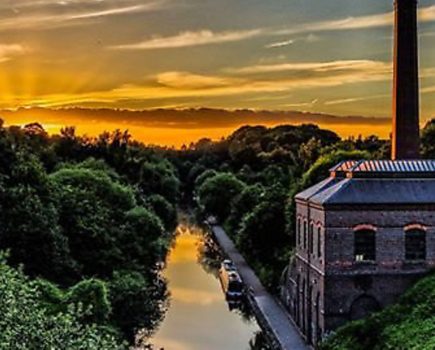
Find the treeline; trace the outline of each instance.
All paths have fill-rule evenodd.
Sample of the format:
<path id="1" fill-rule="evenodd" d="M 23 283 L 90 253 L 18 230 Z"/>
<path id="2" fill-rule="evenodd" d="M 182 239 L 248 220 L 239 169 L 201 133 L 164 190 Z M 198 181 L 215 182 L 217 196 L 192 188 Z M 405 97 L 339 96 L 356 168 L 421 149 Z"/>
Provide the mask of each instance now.
<path id="1" fill-rule="evenodd" d="M 273 128 L 259 127 L 244 127 L 238 130 L 229 137 L 218 142 L 204 139 L 177 153 L 172 155 L 172 160 L 179 170 L 183 185 L 183 192 L 194 198 L 194 202 L 202 218 L 212 214 L 222 223 L 248 261 L 254 268 L 265 285 L 272 290 L 277 290 L 282 272 L 287 265 L 295 244 L 293 196 L 298 192 L 316 183 L 326 177 L 330 168 L 341 161 L 348 159 L 381 159 L 390 157 L 390 145 L 388 141 L 381 140 L 375 136 L 343 140 L 331 131 L 321 129 L 313 125 L 281 126 Z M 423 131 L 422 153 L 424 157 L 435 157 L 435 121 L 431 121 Z"/>
<path id="2" fill-rule="evenodd" d="M 133 343 L 137 334 L 148 335 L 160 321 L 165 310 L 167 295 L 166 284 L 159 275 L 172 239 L 172 232 L 176 224 L 176 207 L 180 186 L 176 170 L 168 160 L 164 159 L 160 151 L 147 148 L 130 140 L 128 133 L 104 133 L 97 138 L 77 137 L 74 128 L 65 128 L 60 135 L 50 137 L 39 124 L 31 124 L 21 128 L 0 126 L 0 251 L 4 252 L 0 260 L 0 344 L 3 349 L 51 349 L 55 348 L 80 349 L 122 349 Z"/>

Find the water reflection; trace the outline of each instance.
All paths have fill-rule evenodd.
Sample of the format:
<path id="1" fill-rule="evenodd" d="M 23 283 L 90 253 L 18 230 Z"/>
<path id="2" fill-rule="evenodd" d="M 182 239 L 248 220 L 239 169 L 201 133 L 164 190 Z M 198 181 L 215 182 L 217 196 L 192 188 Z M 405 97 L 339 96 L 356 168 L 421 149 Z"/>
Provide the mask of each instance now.
<path id="1" fill-rule="evenodd" d="M 154 344 L 156 349 L 175 350 L 195 350 L 250 349 L 250 340 L 254 338 L 259 329 L 257 325 L 249 313 L 244 310 L 237 312 L 231 312 L 225 300 L 217 275 L 217 269 L 220 258 L 220 253 L 216 246 L 211 241 L 204 237 L 204 232 L 196 226 L 185 221 L 178 226 L 176 242 L 168 258 L 168 262 L 164 274 L 168 281 L 168 285 L 171 295 L 170 307 L 161 326 L 149 342 Z"/>

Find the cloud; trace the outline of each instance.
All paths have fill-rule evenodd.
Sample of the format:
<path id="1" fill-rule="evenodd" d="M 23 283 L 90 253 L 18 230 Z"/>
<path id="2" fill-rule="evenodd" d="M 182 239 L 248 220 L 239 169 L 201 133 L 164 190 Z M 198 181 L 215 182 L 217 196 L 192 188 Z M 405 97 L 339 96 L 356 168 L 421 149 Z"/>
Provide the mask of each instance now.
<path id="1" fill-rule="evenodd" d="M 382 94 L 378 95 L 370 96 L 363 97 L 347 98 L 346 98 L 327 101 L 323 104 L 328 105 L 338 105 L 351 103 L 360 102 L 368 100 L 386 98 L 390 97 L 390 95 Z"/>
<path id="2" fill-rule="evenodd" d="M 225 86 L 229 86 L 236 83 L 241 81 L 230 78 L 214 76 L 209 76 L 194 74 L 187 72 L 179 72 L 175 71 L 173 72 L 167 72 L 157 75 L 157 82 L 161 85 L 172 88 L 179 89 L 207 89 L 221 87 Z"/>
<path id="3" fill-rule="evenodd" d="M 54 4 L 60 5 L 61 11 L 54 11 L 34 12 L 30 12 L 22 13 L 19 7 L 16 8 L 15 15 L 0 19 L 0 30 L 5 31 L 9 30 L 28 29 L 48 29 L 78 25 L 82 24 L 85 21 L 99 19 L 106 17 L 126 14 L 130 14 L 157 10 L 163 7 L 165 1 L 157 1 L 140 4 L 128 4 L 120 7 L 118 2 L 116 5 L 107 6 L 108 2 L 104 1 L 98 1 L 86 2 L 87 5 L 91 4 L 98 6 L 93 6 L 85 11 L 73 8 L 63 9 L 62 8 L 72 4 L 85 4 L 85 2 L 58 1 Z M 41 6 L 46 5 L 53 4 L 53 2 L 45 1 L 40 1 Z M 33 6 L 29 2 L 28 7 Z"/>
<path id="4" fill-rule="evenodd" d="M 286 104 L 281 105 L 281 107 L 290 108 L 298 108 L 303 107 L 307 108 L 312 108 L 319 103 L 319 99 L 314 99 L 312 100 L 307 102 L 303 102 Z"/>
<path id="5" fill-rule="evenodd" d="M 179 48 L 205 45 L 223 43 L 240 41 L 258 36 L 262 34 L 262 29 L 255 29 L 253 30 L 237 31 L 215 32 L 208 30 L 182 32 L 176 35 L 167 37 L 155 37 L 141 42 L 130 44 L 109 47 L 112 49 L 127 50 L 147 50 L 164 49 Z"/>
<path id="6" fill-rule="evenodd" d="M 290 71 L 302 71 L 325 72 L 349 70 L 374 72 L 381 73 L 391 73 L 393 64 L 380 61 L 364 60 L 336 60 L 338 61 L 320 62 L 296 62 L 276 64 L 266 65 L 256 65 L 244 67 L 236 69 L 230 69 L 229 71 L 239 74 L 249 74 L 268 73 Z"/>
<path id="7" fill-rule="evenodd" d="M 355 17 L 349 17 L 342 19 L 308 23 L 301 25 L 296 28 L 290 28 L 276 31 L 275 34 L 280 35 L 284 35 L 308 32 L 331 31 L 350 30 L 374 28 L 392 26 L 394 22 L 394 12 L 388 12 L 390 13 L 377 14 Z M 435 21 L 435 6 L 430 6 L 419 9 L 419 22 L 430 22 Z"/>
<path id="8" fill-rule="evenodd" d="M 9 60 L 14 56 L 20 55 L 25 53 L 27 51 L 25 47 L 19 44 L 0 44 L 0 62 L 4 62 Z"/>
<path id="9" fill-rule="evenodd" d="M 278 42 L 272 43 L 266 46 L 266 48 L 279 48 L 291 45 L 295 43 L 295 40 L 291 39 L 289 40 Z"/>

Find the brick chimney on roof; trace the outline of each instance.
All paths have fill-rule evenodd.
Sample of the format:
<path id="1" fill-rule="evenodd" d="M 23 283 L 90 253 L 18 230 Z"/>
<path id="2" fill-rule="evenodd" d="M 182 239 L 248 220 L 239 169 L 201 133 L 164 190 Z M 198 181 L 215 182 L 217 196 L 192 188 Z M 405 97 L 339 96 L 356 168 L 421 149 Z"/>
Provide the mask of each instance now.
<path id="1" fill-rule="evenodd" d="M 417 16 L 417 0 L 395 0 L 395 33 L 394 56 L 394 80 L 393 103 L 393 123 L 392 146 L 392 159 L 418 159 L 420 147 L 419 120 L 419 78 Z"/>

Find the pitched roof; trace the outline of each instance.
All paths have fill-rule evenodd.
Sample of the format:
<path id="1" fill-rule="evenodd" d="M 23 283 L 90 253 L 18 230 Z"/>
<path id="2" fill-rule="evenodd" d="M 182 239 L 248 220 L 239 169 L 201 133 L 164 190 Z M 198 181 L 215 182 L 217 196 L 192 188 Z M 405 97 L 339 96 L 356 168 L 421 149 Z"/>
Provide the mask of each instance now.
<path id="1" fill-rule="evenodd" d="M 321 205 L 359 205 L 363 204 L 384 205 L 404 204 L 419 205 L 435 204 L 435 160 L 420 160 L 418 161 L 374 161 L 344 162 L 331 169 L 331 176 L 327 179 L 297 195 L 295 199 L 304 200 Z"/>

